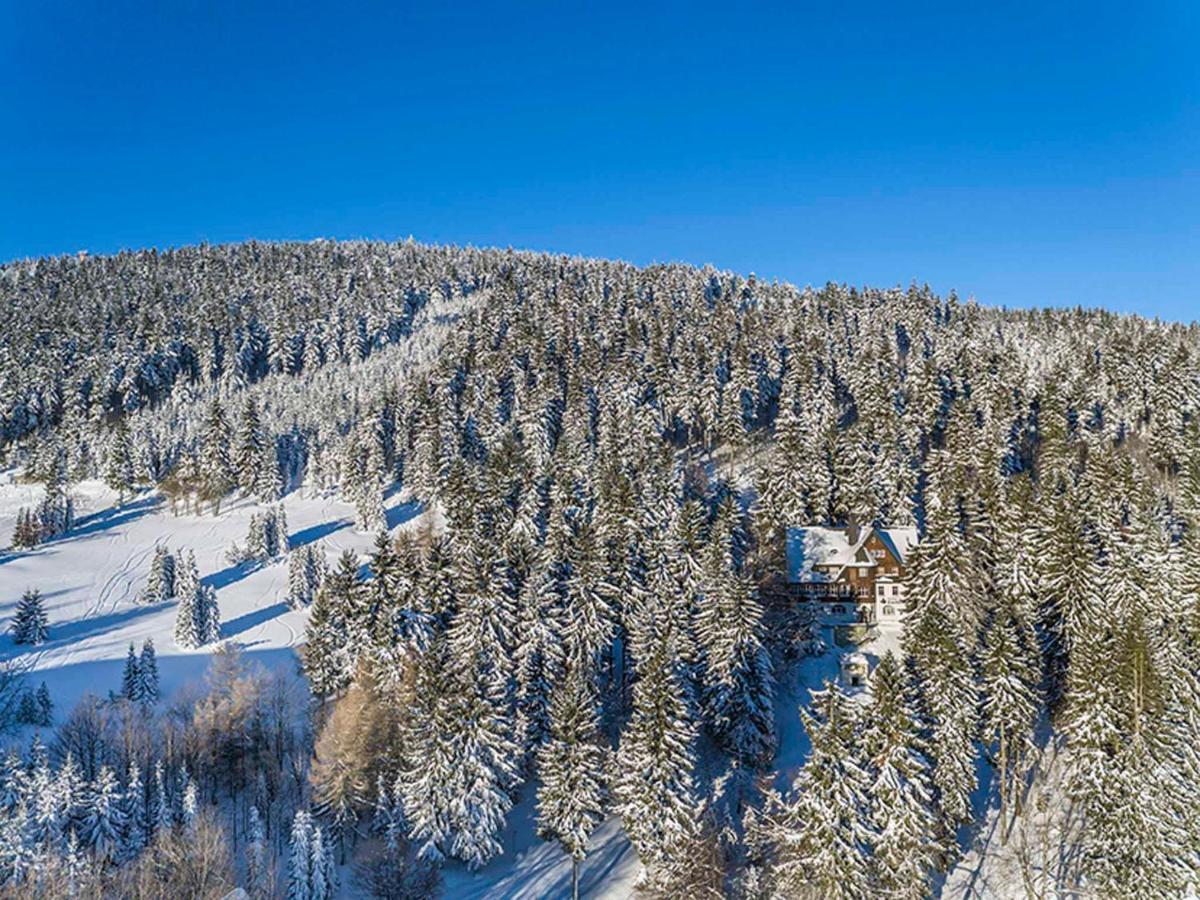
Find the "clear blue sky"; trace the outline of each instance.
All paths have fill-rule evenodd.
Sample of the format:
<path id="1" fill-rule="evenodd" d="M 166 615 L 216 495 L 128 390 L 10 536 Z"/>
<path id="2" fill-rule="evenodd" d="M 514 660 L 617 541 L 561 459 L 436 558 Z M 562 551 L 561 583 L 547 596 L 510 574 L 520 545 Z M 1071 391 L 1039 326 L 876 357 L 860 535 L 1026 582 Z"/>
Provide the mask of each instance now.
<path id="1" fill-rule="evenodd" d="M 907 284 L 914 279 L 995 305 L 1083 304 L 1189 320 L 1200 316 L 1200 8 L 1193 0 L 1144 3 L 805 3 L 753 6 L 738 3 L 540 4 L 401 3 L 332 8 L 175 0 L 151 4 L 0 1 L 0 258 L 258 238 L 371 237 L 523 247 L 649 262 L 680 259 L 804 283 Z"/>

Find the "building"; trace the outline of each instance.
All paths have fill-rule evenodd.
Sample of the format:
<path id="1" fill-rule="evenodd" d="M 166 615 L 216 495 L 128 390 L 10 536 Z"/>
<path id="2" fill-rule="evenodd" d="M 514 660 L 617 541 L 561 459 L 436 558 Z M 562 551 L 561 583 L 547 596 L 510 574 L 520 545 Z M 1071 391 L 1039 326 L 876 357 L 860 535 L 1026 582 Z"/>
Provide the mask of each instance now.
<path id="1" fill-rule="evenodd" d="M 866 686 L 870 673 L 869 659 L 863 654 L 858 652 L 843 654 L 840 661 L 840 675 L 842 686 L 848 689 Z"/>
<path id="2" fill-rule="evenodd" d="M 905 612 L 905 579 L 908 556 L 919 540 L 916 528 L 882 528 L 849 526 L 845 528 L 809 527 L 788 529 L 786 550 L 788 587 L 800 598 L 819 602 L 823 620 L 838 622 L 899 623 Z"/>

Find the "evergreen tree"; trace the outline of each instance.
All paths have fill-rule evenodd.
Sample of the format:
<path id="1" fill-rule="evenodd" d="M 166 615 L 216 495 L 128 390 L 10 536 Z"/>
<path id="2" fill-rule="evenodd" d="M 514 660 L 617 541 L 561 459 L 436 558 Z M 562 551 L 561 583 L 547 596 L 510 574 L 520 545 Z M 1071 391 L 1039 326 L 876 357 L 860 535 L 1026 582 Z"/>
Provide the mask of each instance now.
<path id="1" fill-rule="evenodd" d="M 314 900 L 312 856 L 314 829 L 311 816 L 307 811 L 302 809 L 295 814 L 291 830 L 287 871 L 288 883 L 288 900 Z"/>
<path id="2" fill-rule="evenodd" d="M 777 849 L 774 877 L 780 896 L 824 898 L 864 898 L 872 895 L 869 885 L 871 832 L 866 817 L 869 778 L 863 767 L 856 708 L 837 686 L 827 683 L 823 689 L 814 693 L 812 710 L 802 712 L 811 743 L 810 755 L 794 781 L 791 802 L 781 808 L 767 830 Z"/>
<path id="3" fill-rule="evenodd" d="M 173 638 L 176 645 L 183 649 L 194 649 L 203 645 L 205 633 L 197 626 L 200 620 L 202 600 L 198 583 L 185 594 L 181 587 L 176 612 L 176 617 L 173 632 Z"/>
<path id="4" fill-rule="evenodd" d="M 717 519 L 705 566 L 703 598 L 697 624 L 697 635 L 704 661 L 705 704 L 714 732 L 725 749 L 749 765 L 766 765 L 774 755 L 776 739 L 773 706 L 773 679 L 769 655 L 760 638 L 762 611 L 749 578 L 738 571 L 734 560 L 731 524 L 727 514 Z"/>
<path id="5" fill-rule="evenodd" d="M 132 443 L 127 419 L 122 416 L 117 419 L 108 446 L 104 480 L 111 489 L 118 492 L 119 502 L 123 503 L 126 495 L 133 489 L 134 469 Z"/>
<path id="6" fill-rule="evenodd" d="M 878 895 L 905 900 L 918 900 L 928 895 L 931 874 L 936 862 L 936 817 L 934 813 L 929 763 L 924 751 L 919 716 L 903 669 L 890 651 L 880 661 L 870 679 L 871 704 L 865 712 L 861 739 L 868 781 L 868 817 L 872 854 L 870 860 L 871 884 Z"/>
<path id="7" fill-rule="evenodd" d="M 251 900 L 269 900 L 271 881 L 264 828 L 256 806 L 251 805 L 248 816 L 249 820 L 244 854 L 246 875 L 245 890 Z"/>
<path id="8" fill-rule="evenodd" d="M 85 843 L 100 862 L 115 863 L 122 859 L 125 853 L 124 838 L 128 824 L 126 820 L 121 787 L 112 769 L 102 764 L 95 783 L 89 787 L 85 805 L 85 815 L 83 830 Z"/>
<path id="9" fill-rule="evenodd" d="M 348 616 L 354 609 L 360 595 L 359 566 L 356 554 L 348 550 L 342 553 L 333 572 L 323 581 L 315 596 L 308 620 L 303 657 L 304 670 L 314 694 L 319 697 L 329 697 L 343 690 L 351 679 L 354 648 L 351 646 Z"/>
<path id="10" fill-rule="evenodd" d="M 35 724 L 41 727 L 49 727 L 53 725 L 53 702 L 49 691 L 44 680 L 38 687 L 35 697 L 37 712 L 37 720 Z"/>
<path id="11" fill-rule="evenodd" d="M 669 867 L 679 862 L 680 854 L 694 836 L 698 814 L 694 783 L 696 734 L 672 642 L 667 634 L 655 637 L 649 625 L 640 641 L 638 679 L 634 686 L 632 717 L 623 731 L 617 753 L 617 773 L 613 788 L 617 811 L 621 816 L 627 834 L 646 868 Z"/>
<path id="12" fill-rule="evenodd" d="M 26 590 L 22 596 L 14 616 L 11 628 L 16 643 L 38 645 L 44 643 L 48 636 L 48 621 L 40 591 L 34 587 Z"/>
<path id="13" fill-rule="evenodd" d="M 999 769 L 999 790 L 1001 801 L 1001 841 L 1007 841 L 1007 818 L 1017 790 L 1024 781 L 1025 759 L 1033 747 L 1033 729 L 1038 712 L 1039 661 L 1033 627 L 1010 602 L 1000 606 L 985 632 L 982 662 L 983 724 L 986 738 L 995 744 Z"/>
<path id="14" fill-rule="evenodd" d="M 926 538 L 912 555 L 909 586 L 910 611 L 905 624 L 904 645 L 919 676 L 919 694 L 924 719 L 930 724 L 929 750 L 933 760 L 933 781 L 942 818 L 942 834 L 947 854 L 955 853 L 955 830 L 971 818 L 970 796 L 976 785 L 974 736 L 977 728 L 978 693 L 972 669 L 971 650 L 974 640 L 973 609 L 977 608 L 965 579 L 969 571 L 965 544 L 953 520 L 951 505 L 943 500 L 935 503 Z"/>
<path id="15" fill-rule="evenodd" d="M 150 837 L 147 828 L 148 819 L 146 791 L 141 778 L 140 770 L 136 762 L 131 762 L 126 786 L 123 793 L 124 802 L 122 814 L 126 827 L 122 848 L 125 861 L 135 858 L 147 847 Z"/>
<path id="16" fill-rule="evenodd" d="M 200 460 L 200 475 L 203 488 L 201 496 L 211 502 L 215 513 L 219 513 L 220 502 L 237 484 L 230 451 L 231 439 L 229 427 L 219 401 L 215 396 L 210 405 L 203 432 Z"/>
<path id="17" fill-rule="evenodd" d="M 147 637 L 143 644 L 138 664 L 141 698 L 144 703 L 151 704 L 157 703 L 160 698 L 160 686 L 155 647 L 152 638 Z"/>
<path id="18" fill-rule="evenodd" d="M 237 484 L 243 494 L 250 495 L 255 493 L 262 478 L 263 451 L 266 445 L 266 440 L 259 415 L 257 403 L 253 395 L 248 395 L 243 405 L 233 446 L 231 461 Z"/>
<path id="19" fill-rule="evenodd" d="M 142 676 L 138 657 L 133 642 L 129 644 L 122 680 L 122 696 L 133 703 L 143 700 L 142 683 Z"/>
<path id="20" fill-rule="evenodd" d="M 538 752 L 537 762 L 541 784 L 538 790 L 538 832 L 545 839 L 554 839 L 572 859 L 573 895 L 578 895 L 579 865 L 586 855 L 588 837 L 601 820 L 603 812 L 606 754 L 599 740 L 598 702 L 589 672 L 580 666 L 575 666 L 554 692 L 550 709 L 550 735 Z"/>
<path id="21" fill-rule="evenodd" d="M 175 596 L 176 591 L 175 578 L 175 560 L 173 556 L 165 545 L 160 544 L 155 547 L 155 552 L 152 562 L 147 586 L 141 598 L 143 603 L 155 603 L 163 601 Z"/>

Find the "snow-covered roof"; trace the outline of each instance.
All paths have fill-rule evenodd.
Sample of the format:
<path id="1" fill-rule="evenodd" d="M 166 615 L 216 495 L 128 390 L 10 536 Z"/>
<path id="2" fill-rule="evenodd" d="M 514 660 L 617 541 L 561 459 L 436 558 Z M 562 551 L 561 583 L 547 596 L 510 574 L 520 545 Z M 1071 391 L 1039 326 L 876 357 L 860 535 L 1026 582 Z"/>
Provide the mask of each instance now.
<path id="1" fill-rule="evenodd" d="M 828 580 L 825 573 L 814 570 L 814 566 L 832 566 L 843 567 L 853 561 L 853 549 L 848 540 L 848 535 L 845 529 L 818 527 L 788 529 L 786 551 L 789 582 L 799 582 Z"/>
<path id="2" fill-rule="evenodd" d="M 917 545 L 919 538 L 917 529 L 913 527 L 898 527 L 900 528 L 874 529 L 875 532 L 888 547 L 891 552 L 902 564 L 906 563 L 909 552 Z"/>
<path id="3" fill-rule="evenodd" d="M 877 534 L 900 564 L 905 564 L 909 552 L 918 542 L 917 529 L 913 527 L 891 528 L 863 528 L 856 542 L 851 545 L 848 528 L 813 527 L 789 528 L 786 542 L 787 576 L 789 583 L 807 583 L 836 580 L 847 565 L 873 567 L 878 563 L 861 549 L 872 534 Z"/>

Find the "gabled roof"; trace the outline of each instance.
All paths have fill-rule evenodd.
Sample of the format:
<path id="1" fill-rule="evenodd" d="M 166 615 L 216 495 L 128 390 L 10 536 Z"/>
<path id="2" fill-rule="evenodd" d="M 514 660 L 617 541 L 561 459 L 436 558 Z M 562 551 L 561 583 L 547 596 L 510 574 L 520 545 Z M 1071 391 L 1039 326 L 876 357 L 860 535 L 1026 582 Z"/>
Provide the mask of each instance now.
<path id="1" fill-rule="evenodd" d="M 878 563 L 865 552 L 864 545 L 872 534 L 878 535 L 890 552 L 903 565 L 909 552 L 918 542 L 917 528 L 863 528 L 856 543 L 850 544 L 848 528 L 813 527 L 788 528 L 786 544 L 787 580 L 791 583 L 811 583 L 837 580 L 847 566 L 874 567 Z"/>

